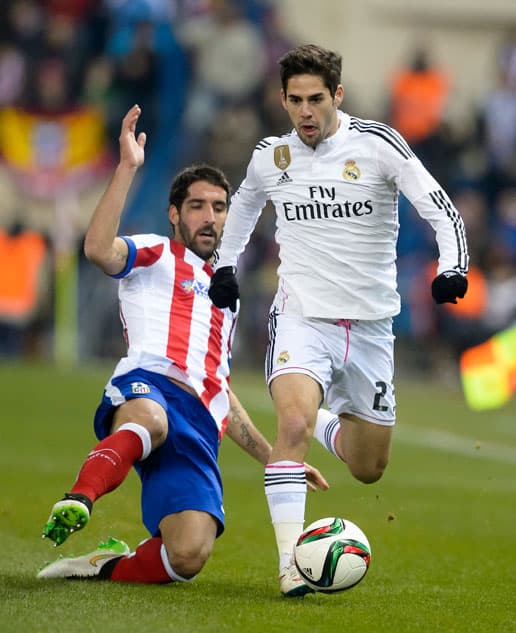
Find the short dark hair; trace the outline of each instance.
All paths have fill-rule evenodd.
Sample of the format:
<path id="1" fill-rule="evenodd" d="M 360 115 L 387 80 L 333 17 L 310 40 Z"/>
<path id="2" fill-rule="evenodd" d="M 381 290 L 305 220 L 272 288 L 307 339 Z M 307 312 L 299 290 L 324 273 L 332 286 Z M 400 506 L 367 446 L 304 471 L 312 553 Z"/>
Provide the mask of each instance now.
<path id="1" fill-rule="evenodd" d="M 205 181 L 215 186 L 220 187 L 225 190 L 227 197 L 229 203 L 230 191 L 230 185 L 224 173 L 219 169 L 213 166 L 206 164 L 196 164 L 183 169 L 177 174 L 172 183 L 169 195 L 169 205 L 174 206 L 180 211 L 182 205 L 188 194 L 189 187 L 196 182 L 201 181 Z"/>
<path id="2" fill-rule="evenodd" d="M 323 48 L 314 44 L 305 44 L 297 47 L 291 50 L 281 57 L 278 62 L 280 66 L 280 77 L 283 90 L 286 94 L 288 81 L 293 75 L 308 74 L 320 76 L 333 98 L 337 88 L 341 82 L 342 62 L 342 56 L 337 53 Z"/>

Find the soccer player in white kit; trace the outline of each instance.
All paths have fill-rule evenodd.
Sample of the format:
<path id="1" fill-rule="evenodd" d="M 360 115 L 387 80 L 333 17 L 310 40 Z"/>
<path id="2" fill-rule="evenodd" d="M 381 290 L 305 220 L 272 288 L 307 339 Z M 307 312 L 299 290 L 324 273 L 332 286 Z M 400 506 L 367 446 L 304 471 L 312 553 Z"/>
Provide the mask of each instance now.
<path id="1" fill-rule="evenodd" d="M 292 548 L 304 524 L 306 489 L 304 460 L 313 436 L 346 463 L 353 477 L 368 484 L 380 479 L 388 462 L 395 413 L 392 318 L 401 310 L 396 281 L 396 245 L 398 230 L 397 198 L 401 191 L 434 229 L 439 250 L 438 273 L 430 288 L 436 303 L 455 302 L 466 294 L 468 258 L 464 224 L 452 202 L 397 131 L 379 122 L 360 119 L 338 110 L 343 98 L 340 56 L 317 45 L 302 45 L 280 59 L 281 101 L 295 128 L 287 135 L 262 139 L 254 151 L 244 180 L 233 197 L 209 293 L 216 306 L 226 307 L 239 296 L 235 269 L 267 199 L 272 201 L 276 210 L 276 240 L 279 246 L 278 288 L 269 317 L 269 341 L 266 358 L 266 377 L 277 415 L 277 436 L 265 475 L 265 489 L 278 548 L 281 592 L 288 597 L 308 593 L 292 562 Z M 319 406 L 324 399 L 335 416 L 316 416 Z"/>
<path id="2" fill-rule="evenodd" d="M 122 122 L 119 165 L 94 213 L 85 238 L 85 255 L 106 273 L 119 279 L 120 312 L 127 343 L 127 355 L 119 361 L 104 391 L 103 397 L 95 415 L 94 428 L 99 441 L 86 458 L 69 493 L 54 505 L 42 534 L 58 545 L 87 524 L 95 500 L 119 486 L 134 465 L 142 481 L 141 501 L 143 522 L 151 535 L 131 553 L 125 542 L 110 538 L 93 552 L 77 557 L 63 557 L 41 569 L 38 578 L 98 578 L 121 582 L 165 583 L 190 580 L 202 569 L 224 527 L 221 478 L 217 462 L 219 443 L 225 430 L 236 443 L 264 465 L 272 448 L 255 427 L 229 386 L 230 351 L 237 314 L 237 303 L 223 310 L 214 306 L 207 295 L 214 256 L 226 220 L 229 185 L 223 173 L 207 164 L 182 169 L 171 186 L 168 215 L 173 229 L 173 238 L 150 234 L 119 237 L 117 233 L 128 190 L 144 158 L 145 134 L 134 135 L 141 109 L 134 105 Z M 324 488 L 328 486 L 317 470 L 309 466 L 314 486 Z"/>

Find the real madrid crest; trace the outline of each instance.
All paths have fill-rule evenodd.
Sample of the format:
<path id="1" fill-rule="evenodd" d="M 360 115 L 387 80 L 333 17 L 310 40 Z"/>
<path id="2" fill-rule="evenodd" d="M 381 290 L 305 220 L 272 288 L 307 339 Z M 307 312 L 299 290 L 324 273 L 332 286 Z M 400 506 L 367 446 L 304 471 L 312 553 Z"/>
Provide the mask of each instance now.
<path id="1" fill-rule="evenodd" d="M 280 352 L 276 360 L 276 364 L 283 364 L 287 363 L 290 359 L 290 355 L 287 351 L 283 351 L 281 352 Z"/>
<path id="2" fill-rule="evenodd" d="M 291 157 L 290 152 L 289 145 L 280 145 L 274 149 L 274 160 L 275 164 L 279 169 L 284 170 L 290 165 L 291 161 Z"/>
<path id="3" fill-rule="evenodd" d="M 359 168 L 356 164 L 354 160 L 346 161 L 342 175 L 345 180 L 354 181 L 359 180 L 361 173 Z"/>

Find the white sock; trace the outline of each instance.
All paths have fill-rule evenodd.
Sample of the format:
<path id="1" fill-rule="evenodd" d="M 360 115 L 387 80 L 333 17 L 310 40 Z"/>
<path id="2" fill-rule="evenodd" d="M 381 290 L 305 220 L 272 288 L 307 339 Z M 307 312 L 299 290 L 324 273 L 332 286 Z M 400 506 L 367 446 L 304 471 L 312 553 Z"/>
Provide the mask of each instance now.
<path id="1" fill-rule="evenodd" d="M 303 528 L 306 498 L 306 477 L 304 464 L 285 460 L 266 465 L 264 484 L 266 497 L 268 502 L 271 518 L 274 528 L 279 557 L 279 570 L 291 564 L 294 545 Z"/>
<path id="2" fill-rule="evenodd" d="M 161 559 L 164 567 L 172 581 L 179 582 L 189 583 L 193 581 L 197 577 L 185 578 L 176 573 L 171 566 L 168 557 L 166 549 L 164 544 L 162 544 L 160 550 Z"/>
<path id="3" fill-rule="evenodd" d="M 340 430 L 340 426 L 339 417 L 325 409 L 319 409 L 314 430 L 314 436 L 317 441 L 331 453 L 340 459 L 335 447 L 336 438 Z"/>
<path id="4" fill-rule="evenodd" d="M 133 432 L 138 435 L 142 442 L 143 449 L 142 450 L 142 455 L 140 461 L 146 459 L 150 454 L 152 449 L 151 442 L 151 437 L 150 433 L 148 429 L 139 424 L 131 422 L 127 422 L 118 427 L 117 432 L 123 430 L 129 430 Z"/>

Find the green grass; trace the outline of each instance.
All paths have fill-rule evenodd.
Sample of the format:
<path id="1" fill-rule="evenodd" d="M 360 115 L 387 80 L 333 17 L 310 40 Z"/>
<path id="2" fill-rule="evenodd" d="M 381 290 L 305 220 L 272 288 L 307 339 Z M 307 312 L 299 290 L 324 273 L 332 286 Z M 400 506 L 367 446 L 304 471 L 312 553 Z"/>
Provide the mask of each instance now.
<path id="1" fill-rule="evenodd" d="M 317 595 L 294 601 L 282 600 L 277 589 L 275 544 L 262 486 L 263 470 L 226 439 L 221 448 L 221 465 L 225 483 L 226 531 L 201 575 L 190 585 L 138 586 L 67 581 L 36 581 L 36 568 L 58 554 L 83 553 L 111 534 L 125 540 L 133 547 L 147 536 L 139 520 L 139 484 L 133 472 L 120 489 L 98 501 L 89 527 L 56 550 L 39 536 L 52 504 L 69 488 L 85 455 L 93 445 L 92 415 L 111 367 L 88 368 L 65 372 L 49 366 L 0 365 L 2 412 L 0 439 L 0 533 L 3 552 L 0 565 L 0 630 L 4 633 L 25 631 L 35 633 L 62 631 L 106 633 L 221 632 L 267 633 L 340 631 L 359 632 L 515 632 L 516 597 L 516 403 L 496 412 L 481 414 L 468 412 L 458 391 L 433 384 L 397 384 L 398 420 L 390 463 L 382 481 L 368 487 L 351 479 L 344 466 L 315 444 L 308 460 L 319 467 L 332 485 L 328 492 L 309 494 L 306 521 L 337 514 L 357 522 L 368 535 L 373 551 L 371 568 L 365 580 L 351 591 L 333 596 Z M 260 376 L 236 373 L 233 385 L 259 426 L 272 439 L 275 419 Z"/>

